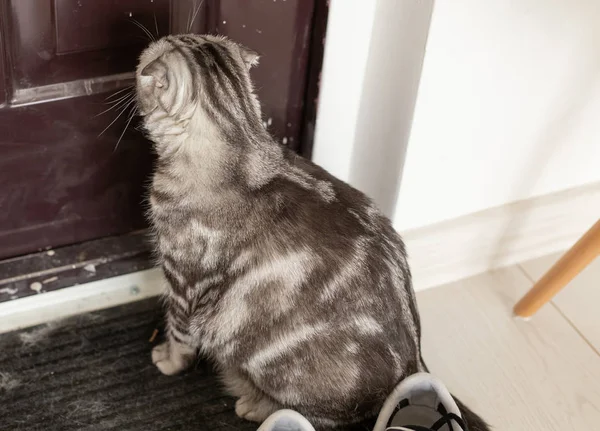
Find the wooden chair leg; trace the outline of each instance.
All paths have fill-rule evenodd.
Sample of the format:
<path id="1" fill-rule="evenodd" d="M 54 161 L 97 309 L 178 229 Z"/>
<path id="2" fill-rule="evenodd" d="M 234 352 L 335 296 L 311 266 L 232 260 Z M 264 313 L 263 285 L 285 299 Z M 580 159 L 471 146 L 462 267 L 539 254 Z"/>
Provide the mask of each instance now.
<path id="1" fill-rule="evenodd" d="M 530 317 L 536 313 L 541 307 L 549 301 L 593 260 L 600 254 L 600 220 L 598 220 L 591 229 L 588 230 L 571 249 L 564 254 L 555 264 L 530 290 L 514 307 L 514 312 L 517 316 L 524 317 Z"/>

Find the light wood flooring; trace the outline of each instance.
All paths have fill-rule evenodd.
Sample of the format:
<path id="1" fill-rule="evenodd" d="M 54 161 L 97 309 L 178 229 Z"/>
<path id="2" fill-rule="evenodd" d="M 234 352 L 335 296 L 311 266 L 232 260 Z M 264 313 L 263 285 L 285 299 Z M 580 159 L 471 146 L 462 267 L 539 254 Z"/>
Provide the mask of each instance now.
<path id="1" fill-rule="evenodd" d="M 512 314 L 512 306 L 555 261 L 560 256 L 551 256 L 480 275 L 439 288 L 417 293 L 423 324 L 423 340 L 424 358 L 430 370 L 444 381 L 453 393 L 479 413 L 498 431 L 600 430 L 600 258 L 593 263 L 553 300 L 528 321 L 515 318 Z"/>

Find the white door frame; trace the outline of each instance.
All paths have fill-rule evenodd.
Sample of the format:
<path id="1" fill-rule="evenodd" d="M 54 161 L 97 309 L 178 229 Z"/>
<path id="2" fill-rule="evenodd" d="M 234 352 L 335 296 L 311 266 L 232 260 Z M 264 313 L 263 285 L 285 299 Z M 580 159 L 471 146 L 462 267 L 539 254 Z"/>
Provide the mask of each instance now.
<path id="1" fill-rule="evenodd" d="M 386 215 L 392 217 L 396 204 L 406 149 L 409 137 L 433 6 L 433 0 L 332 0 L 330 7 L 313 153 L 313 160 L 339 178 L 350 183 L 372 197 Z"/>

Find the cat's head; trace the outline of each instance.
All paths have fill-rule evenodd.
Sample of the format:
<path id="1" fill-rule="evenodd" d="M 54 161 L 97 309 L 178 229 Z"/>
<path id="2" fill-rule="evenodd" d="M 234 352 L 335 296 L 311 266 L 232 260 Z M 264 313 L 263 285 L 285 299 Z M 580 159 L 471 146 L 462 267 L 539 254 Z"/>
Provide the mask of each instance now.
<path id="1" fill-rule="evenodd" d="M 198 115 L 218 124 L 219 128 L 227 128 L 245 121 L 250 117 L 260 123 L 260 110 L 249 75 L 249 69 L 258 63 L 258 55 L 253 51 L 224 37 L 219 36 L 187 34 L 167 36 L 150 44 L 141 54 L 136 73 L 136 87 L 138 111 L 144 118 L 152 117 L 171 120 L 175 123 L 181 124 Z"/>

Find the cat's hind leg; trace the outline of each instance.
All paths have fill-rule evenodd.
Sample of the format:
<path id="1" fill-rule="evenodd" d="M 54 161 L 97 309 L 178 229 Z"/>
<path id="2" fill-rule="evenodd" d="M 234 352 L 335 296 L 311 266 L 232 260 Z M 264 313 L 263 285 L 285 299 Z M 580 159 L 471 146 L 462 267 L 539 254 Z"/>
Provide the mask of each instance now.
<path id="1" fill-rule="evenodd" d="M 278 410 L 283 408 L 283 406 L 263 392 L 248 379 L 241 374 L 235 371 L 227 371 L 223 373 L 223 381 L 229 392 L 233 395 L 239 397 L 236 402 L 235 411 L 240 418 L 250 421 L 257 422 L 262 422 L 273 413 Z"/>
<path id="2" fill-rule="evenodd" d="M 276 411 L 282 408 L 281 406 L 266 396 L 264 395 L 251 394 L 239 398 L 236 403 L 235 410 L 236 414 L 241 418 L 249 421 L 262 423 L 269 416 Z"/>
<path id="3" fill-rule="evenodd" d="M 185 301 L 179 300 L 174 293 L 170 293 L 167 302 L 166 316 L 167 322 L 167 340 L 161 344 L 157 345 L 152 351 L 152 361 L 163 374 L 168 375 L 173 375 L 185 370 L 196 359 L 197 353 L 197 343 L 189 330 L 191 313 Z"/>

